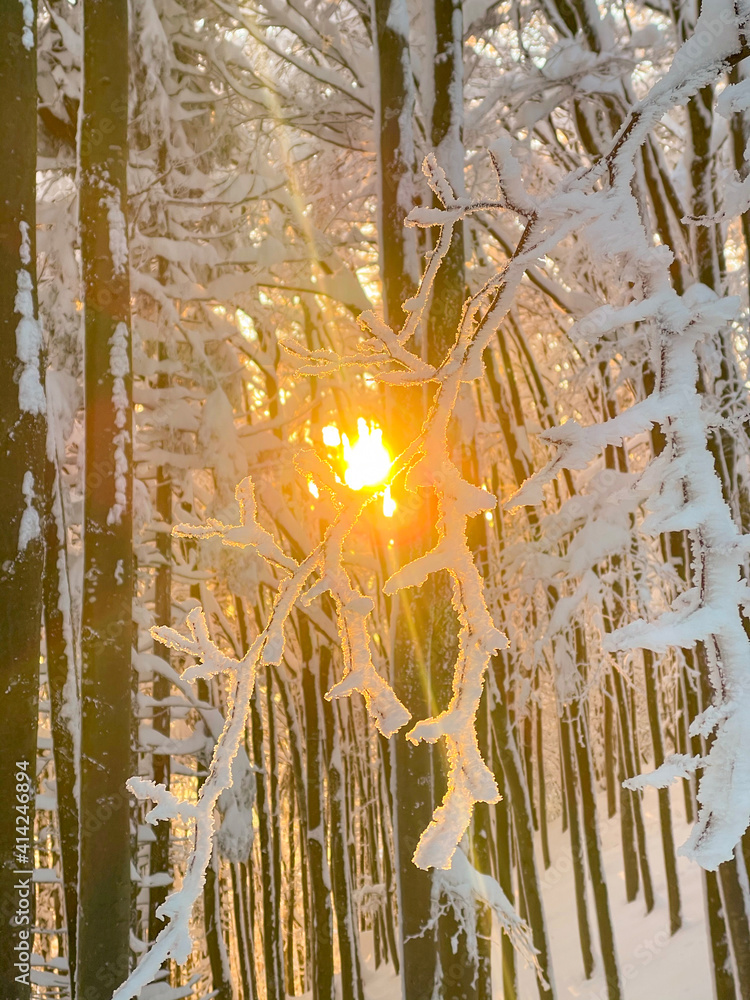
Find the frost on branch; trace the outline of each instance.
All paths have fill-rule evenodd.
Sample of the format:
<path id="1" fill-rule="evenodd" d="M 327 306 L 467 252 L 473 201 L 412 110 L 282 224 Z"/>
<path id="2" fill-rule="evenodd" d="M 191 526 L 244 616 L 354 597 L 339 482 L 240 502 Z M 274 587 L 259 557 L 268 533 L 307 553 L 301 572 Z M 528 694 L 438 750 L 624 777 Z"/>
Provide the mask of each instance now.
<path id="1" fill-rule="evenodd" d="M 650 397 L 611 420 L 590 428 L 568 423 L 557 437 L 565 445 L 541 475 L 564 468 L 580 468 L 607 444 L 618 443 L 647 429 L 658 420 L 667 436 L 666 449 L 643 471 L 639 483 L 649 514 L 640 527 L 647 534 L 688 530 L 692 549 L 693 587 L 678 597 L 671 608 L 654 621 L 634 621 L 607 635 L 604 647 L 612 651 L 642 648 L 658 651 L 703 643 L 711 670 L 715 710 L 709 730 L 715 733 L 709 752 L 703 761 L 698 796 L 701 807 L 697 824 L 682 851 L 710 870 L 728 858 L 750 822 L 750 687 L 747 676 L 750 647 L 741 612 L 747 589 L 741 575 L 748 543 L 733 521 L 708 447 L 709 423 L 697 386 L 699 373 L 696 349 L 699 342 L 721 328 L 733 316 L 736 304 L 696 284 L 681 297 L 670 287 L 666 260 L 640 246 L 641 295 L 652 304 L 647 326 L 651 330 L 652 356 L 659 359 L 655 390 Z M 532 499 L 533 479 L 509 502 L 513 505 Z M 654 782 L 659 787 L 670 770 L 659 769 Z"/>
<path id="2" fill-rule="evenodd" d="M 419 721 L 407 736 L 412 742 L 445 740 L 449 767 L 447 792 L 417 847 L 413 860 L 419 867 L 449 869 L 455 850 L 470 822 L 474 803 L 498 801 L 497 783 L 479 753 L 475 723 L 487 667 L 492 654 L 507 645 L 506 637 L 496 628 L 484 600 L 483 581 L 466 538 L 467 519 L 495 508 L 496 498 L 465 480 L 450 457 L 447 430 L 463 384 L 482 374 L 482 351 L 494 329 L 496 296 L 493 289 L 483 289 L 468 303 L 456 343 L 439 369 L 432 369 L 406 348 L 424 323 L 426 307 L 436 274 L 450 246 L 454 225 L 473 212 L 504 205 L 457 198 L 432 153 L 424 160 L 423 171 L 443 208 L 415 208 L 407 219 L 407 226 L 440 226 L 440 232 L 415 295 L 402 305 L 408 317 L 398 334 L 368 312 L 362 319 L 373 335 L 356 359 L 304 355 L 314 363 L 304 369 L 312 373 L 331 371 L 340 364 L 368 362 L 370 375 L 383 382 L 419 383 L 432 380 L 438 387 L 430 412 L 420 434 L 395 463 L 387 482 L 406 473 L 406 490 L 430 489 L 438 504 L 438 542 L 434 549 L 393 573 L 383 590 L 388 595 L 410 586 L 420 587 L 430 574 L 446 569 L 452 577 L 452 599 L 460 624 L 458 659 L 454 667 L 453 690 L 450 706 L 437 717 Z M 331 695 L 353 690 L 371 669 L 365 633 L 357 615 L 365 609 L 351 593 L 345 571 L 328 569 L 313 592 L 329 589 L 336 600 L 344 653 L 352 667 Z M 340 501 L 340 488 L 320 478 L 335 503 Z M 328 554 L 329 565 L 341 567 L 341 548 Z M 479 312 L 490 291 L 489 307 L 480 320 Z M 519 282 L 524 268 L 517 267 L 513 278 Z M 290 349 L 301 356 L 305 351 L 296 345 Z"/>
<path id="3" fill-rule="evenodd" d="M 647 787 L 660 788 L 666 788 L 679 778 L 687 778 L 704 764 L 700 755 L 691 756 L 684 754 L 672 754 L 652 774 L 635 776 L 624 781 L 622 785 L 632 790 L 640 790 Z"/>
<path id="4" fill-rule="evenodd" d="M 466 536 L 467 517 L 491 510 L 496 504 L 495 498 L 465 481 L 447 454 L 447 443 L 437 423 L 438 430 L 427 432 L 422 459 L 410 471 L 406 485 L 433 485 L 439 498 L 438 543 L 432 551 L 401 568 L 385 583 L 385 594 L 392 594 L 405 587 L 422 585 L 430 573 L 447 570 L 452 577 L 452 599 L 460 624 L 458 657 L 454 670 L 452 699 L 447 709 L 439 716 L 418 722 L 406 736 L 415 744 L 422 740 L 432 743 L 445 738 L 448 762 L 448 790 L 430 825 L 422 835 L 413 860 L 420 867 L 449 868 L 456 849 L 470 822 L 475 802 L 496 802 L 499 796 L 494 777 L 482 759 L 478 744 L 475 722 L 483 687 L 484 675 L 492 654 L 508 645 L 506 637 L 496 629 L 484 599 L 482 578 L 475 564 Z"/>
<path id="5" fill-rule="evenodd" d="M 249 546 L 255 548 L 259 554 L 270 563 L 274 563 L 287 570 L 294 571 L 297 567 L 297 563 L 280 549 L 271 535 L 257 522 L 257 508 L 254 486 L 250 478 L 246 476 L 237 487 L 235 493 L 240 513 L 240 525 L 226 525 L 213 518 L 209 518 L 205 525 L 197 525 L 181 524 L 174 527 L 173 534 L 179 537 L 188 537 L 201 539 L 219 536 L 224 544 L 243 548 Z"/>
<path id="6" fill-rule="evenodd" d="M 329 698 L 361 691 L 378 728 L 388 736 L 404 725 L 410 715 L 377 673 L 372 662 L 366 618 L 372 609 L 372 600 L 352 588 L 342 564 L 342 545 L 365 506 L 375 494 L 362 497 L 347 489 L 336 494 L 338 515 L 321 542 L 300 564 L 284 553 L 271 534 L 259 524 L 253 484 L 248 477 L 237 486 L 236 495 L 240 511 L 239 524 L 229 525 L 210 518 L 205 525 L 178 524 L 172 534 L 200 539 L 219 536 L 225 545 L 252 548 L 270 565 L 278 567 L 286 574 L 279 584 L 267 623 L 241 661 L 222 652 L 211 638 L 203 609 L 195 607 L 187 616 L 188 637 L 168 626 L 153 627 L 152 636 L 179 652 L 194 657 L 198 662 L 184 671 L 181 683 L 225 673 L 231 678 L 231 692 L 226 720 L 217 740 L 208 773 L 195 805 L 180 800 L 163 786 L 137 777 L 130 780 L 129 787 L 136 796 L 156 802 L 148 814 L 149 822 L 180 817 L 194 821 L 194 842 L 182 887 L 167 898 L 156 913 L 168 922 L 128 980 L 116 992 L 112 1000 L 130 1000 L 156 977 L 164 961 L 170 958 L 184 964 L 191 950 L 190 919 L 193 907 L 201 893 L 213 849 L 215 809 L 220 807 L 220 797 L 234 784 L 233 766 L 245 728 L 258 664 L 281 664 L 284 651 L 284 626 L 311 575 L 318 570 L 321 579 L 304 595 L 307 603 L 326 590 L 334 596 L 347 669 L 345 677 L 329 694 Z M 339 485 L 330 477 L 332 487 Z"/>
<path id="7" fill-rule="evenodd" d="M 353 523 L 351 518 L 342 518 L 330 528 L 321 547 L 320 579 L 303 595 L 301 603 L 307 606 L 317 597 L 328 591 L 333 596 L 345 670 L 344 677 L 325 694 L 328 700 L 349 695 L 356 691 L 363 695 L 367 710 L 379 732 L 388 738 L 409 721 L 410 714 L 389 685 L 377 671 L 372 660 L 372 644 L 367 625 L 367 619 L 374 607 L 372 599 L 353 588 L 349 576 L 343 564 L 343 545 Z M 297 456 L 296 466 L 304 475 L 313 474 L 316 480 L 329 495 L 338 511 L 344 511 L 354 502 L 359 513 L 375 494 L 363 501 L 357 492 L 337 483 L 331 471 L 313 450 L 305 450 Z"/>
<path id="8" fill-rule="evenodd" d="M 380 732 L 389 737 L 405 724 L 411 717 L 387 683 L 377 672 L 373 663 L 367 618 L 373 608 L 372 600 L 353 589 L 343 565 L 343 543 L 362 507 L 361 503 L 352 504 L 353 491 L 336 482 L 331 471 L 313 451 L 305 450 L 297 456 L 296 466 L 302 474 L 314 474 L 316 479 L 330 494 L 341 515 L 340 520 L 330 528 L 326 538 L 309 563 L 309 570 L 319 569 L 320 579 L 305 595 L 302 603 L 307 604 L 328 590 L 334 598 L 346 672 L 344 678 L 328 692 L 327 698 L 342 697 L 358 690 L 363 695 L 368 711 Z M 281 550 L 271 534 L 258 523 L 254 486 L 249 476 L 238 485 L 236 495 L 240 511 L 240 525 L 226 525 L 210 517 L 204 525 L 177 525 L 172 533 L 184 537 L 204 538 L 220 536 L 224 545 L 254 548 L 266 561 L 292 573 L 299 565 Z M 284 646 L 283 624 L 301 593 L 303 585 L 295 575 L 281 583 L 261 662 L 277 665 L 281 662 Z M 156 633 L 164 639 L 177 633 L 161 627 Z M 192 611 L 187 623 L 192 630 L 200 625 Z"/>
<path id="9" fill-rule="evenodd" d="M 342 538 L 336 539 L 337 532 L 333 532 L 326 546 L 326 569 L 320 581 L 303 597 L 303 603 L 308 603 L 319 594 L 329 590 L 334 600 L 345 668 L 344 677 L 328 691 L 325 697 L 329 700 L 349 695 L 356 690 L 363 695 L 367 709 L 377 728 L 385 737 L 389 737 L 409 721 L 411 715 L 383 678 L 377 673 L 372 658 L 372 647 L 366 619 L 374 607 L 372 599 L 353 589 L 342 563 Z"/>

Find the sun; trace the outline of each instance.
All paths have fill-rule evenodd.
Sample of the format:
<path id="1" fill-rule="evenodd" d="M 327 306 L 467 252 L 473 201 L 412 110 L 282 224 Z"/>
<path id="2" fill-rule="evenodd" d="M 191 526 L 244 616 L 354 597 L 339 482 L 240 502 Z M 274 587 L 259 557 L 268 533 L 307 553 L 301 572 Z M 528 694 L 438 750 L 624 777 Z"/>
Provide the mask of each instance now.
<path id="1" fill-rule="evenodd" d="M 358 437 L 355 443 L 351 444 L 346 434 L 341 434 L 333 424 L 323 428 L 323 441 L 329 447 L 342 447 L 345 468 L 344 480 L 351 489 L 356 490 L 380 485 L 388 476 L 392 463 L 392 458 L 382 439 L 383 429 L 361 417 L 357 421 Z M 383 512 L 387 518 L 393 516 L 396 508 L 388 487 L 384 490 Z"/>
<path id="2" fill-rule="evenodd" d="M 357 424 L 359 437 L 354 445 L 350 445 L 347 435 L 342 435 L 343 452 L 346 469 L 344 477 L 346 483 L 351 489 L 358 490 L 368 486 L 375 486 L 386 479 L 392 462 L 390 454 L 382 443 L 382 430 L 374 424 L 368 425 L 364 418 L 359 418 Z"/>

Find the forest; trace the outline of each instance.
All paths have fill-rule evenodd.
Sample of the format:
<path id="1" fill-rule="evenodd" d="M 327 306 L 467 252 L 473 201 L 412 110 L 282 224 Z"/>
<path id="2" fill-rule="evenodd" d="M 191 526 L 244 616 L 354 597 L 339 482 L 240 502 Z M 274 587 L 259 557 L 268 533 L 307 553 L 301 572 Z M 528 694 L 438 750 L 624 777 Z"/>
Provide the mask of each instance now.
<path id="1" fill-rule="evenodd" d="M 734 0 L 0 0 L 0 661 L 0 1000 L 750 1000 L 750 2 Z"/>

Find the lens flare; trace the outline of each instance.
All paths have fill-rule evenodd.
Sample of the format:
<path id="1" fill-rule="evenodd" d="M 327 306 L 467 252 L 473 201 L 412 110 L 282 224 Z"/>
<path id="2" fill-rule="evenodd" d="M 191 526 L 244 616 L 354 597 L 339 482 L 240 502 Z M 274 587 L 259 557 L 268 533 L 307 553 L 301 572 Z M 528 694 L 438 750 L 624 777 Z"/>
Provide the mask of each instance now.
<path id="1" fill-rule="evenodd" d="M 391 464 L 391 457 L 382 442 L 382 430 L 374 425 L 369 426 L 363 418 L 359 418 L 357 423 L 359 437 L 354 445 L 350 445 L 347 435 L 342 435 L 344 459 L 347 467 L 344 477 L 346 483 L 352 490 L 359 490 L 368 486 L 376 486 L 387 477 Z"/>

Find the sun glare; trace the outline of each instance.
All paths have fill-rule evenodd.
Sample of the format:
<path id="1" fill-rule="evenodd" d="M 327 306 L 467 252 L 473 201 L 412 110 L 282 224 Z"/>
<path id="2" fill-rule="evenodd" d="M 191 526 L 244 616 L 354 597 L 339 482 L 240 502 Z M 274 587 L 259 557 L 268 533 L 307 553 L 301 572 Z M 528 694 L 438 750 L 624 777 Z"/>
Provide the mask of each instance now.
<path id="1" fill-rule="evenodd" d="M 373 424 L 369 426 L 363 418 L 359 418 L 357 423 L 359 437 L 354 445 L 350 445 L 347 435 L 342 435 L 344 460 L 346 464 L 345 482 L 351 489 L 359 490 L 365 487 L 378 485 L 387 477 L 391 464 L 391 457 L 382 442 L 382 430 Z"/>
<path id="2" fill-rule="evenodd" d="M 338 447 L 341 442 L 340 434 L 338 428 L 334 425 L 326 425 L 322 430 L 323 442 L 328 447 Z"/>
<path id="3" fill-rule="evenodd" d="M 388 486 L 385 491 L 383 501 L 383 512 L 385 516 L 391 518 L 394 514 L 397 506 L 391 495 L 390 486 Z"/>
<path id="4" fill-rule="evenodd" d="M 357 422 L 358 437 L 354 444 L 350 443 L 348 436 L 341 433 L 333 423 L 322 427 L 323 442 L 329 448 L 342 450 L 338 453 L 343 458 L 345 470 L 343 474 L 345 483 L 354 490 L 377 486 L 387 478 L 392 462 L 391 456 L 382 440 L 383 431 L 375 424 L 360 417 Z M 397 506 L 391 495 L 389 486 L 383 492 L 383 513 L 385 517 L 392 518 Z M 314 484 L 310 480 L 308 487 L 314 496 L 318 495 L 314 490 Z"/>

